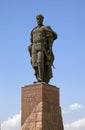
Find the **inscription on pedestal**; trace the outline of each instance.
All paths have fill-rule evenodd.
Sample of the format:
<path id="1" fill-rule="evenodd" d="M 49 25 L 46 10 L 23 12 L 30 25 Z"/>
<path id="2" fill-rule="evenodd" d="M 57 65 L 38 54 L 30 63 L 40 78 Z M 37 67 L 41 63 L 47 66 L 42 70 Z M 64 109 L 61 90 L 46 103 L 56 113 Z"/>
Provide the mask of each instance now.
<path id="1" fill-rule="evenodd" d="M 29 94 L 25 95 L 24 100 L 25 98 L 25 101 L 29 103 L 30 102 L 34 102 L 38 100 L 38 98 L 35 93 L 33 94 Z"/>

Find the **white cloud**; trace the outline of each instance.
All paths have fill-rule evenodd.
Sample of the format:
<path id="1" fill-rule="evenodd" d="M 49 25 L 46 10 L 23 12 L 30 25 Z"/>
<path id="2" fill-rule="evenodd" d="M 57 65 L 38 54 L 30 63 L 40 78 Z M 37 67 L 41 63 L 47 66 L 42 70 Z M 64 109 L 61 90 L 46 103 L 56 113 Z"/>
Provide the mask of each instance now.
<path id="1" fill-rule="evenodd" d="M 71 110 L 75 110 L 79 109 L 83 107 L 81 104 L 76 103 L 74 104 L 69 105 L 69 109 Z"/>
<path id="2" fill-rule="evenodd" d="M 21 114 L 17 114 L 9 118 L 8 119 L 8 120 L 3 122 L 1 125 L 1 130 L 20 130 L 20 126 L 21 122 L 20 124 L 21 120 Z M 85 130 L 85 118 L 82 118 L 82 119 L 74 121 L 74 122 L 70 123 L 66 124 L 68 123 L 65 123 L 64 128 L 66 130 Z M 74 106 L 75 106 L 75 105 L 74 104 Z"/>
<path id="3" fill-rule="evenodd" d="M 74 122 L 72 121 L 80 119 L 84 117 L 85 117 L 85 106 L 81 104 L 75 103 L 73 104 L 71 104 L 67 106 L 67 107 L 62 110 L 63 120 L 65 124 L 68 124 L 70 122 Z"/>
<path id="4" fill-rule="evenodd" d="M 76 103 L 72 104 L 70 104 L 67 108 L 62 110 L 62 113 L 65 114 L 75 110 L 77 110 L 85 108 L 83 105 Z"/>
<path id="5" fill-rule="evenodd" d="M 8 118 L 8 120 L 3 122 L 1 125 L 1 130 L 20 130 L 20 124 L 21 114 L 17 114 L 12 117 Z"/>
<path id="6" fill-rule="evenodd" d="M 63 127 L 65 127 L 65 130 L 85 130 L 85 118 L 83 118 L 81 119 L 76 121 L 71 123 L 72 124 L 67 124 Z"/>

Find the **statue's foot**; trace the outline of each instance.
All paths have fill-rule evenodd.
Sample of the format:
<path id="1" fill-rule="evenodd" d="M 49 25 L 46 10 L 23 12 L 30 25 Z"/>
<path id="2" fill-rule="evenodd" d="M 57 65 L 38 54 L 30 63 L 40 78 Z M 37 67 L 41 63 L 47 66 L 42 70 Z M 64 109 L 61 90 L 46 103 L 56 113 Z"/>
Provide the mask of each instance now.
<path id="1" fill-rule="evenodd" d="M 38 82 L 43 82 L 41 78 L 38 78 Z"/>
<path id="2" fill-rule="evenodd" d="M 33 82 L 34 84 L 38 82 L 36 81 Z"/>

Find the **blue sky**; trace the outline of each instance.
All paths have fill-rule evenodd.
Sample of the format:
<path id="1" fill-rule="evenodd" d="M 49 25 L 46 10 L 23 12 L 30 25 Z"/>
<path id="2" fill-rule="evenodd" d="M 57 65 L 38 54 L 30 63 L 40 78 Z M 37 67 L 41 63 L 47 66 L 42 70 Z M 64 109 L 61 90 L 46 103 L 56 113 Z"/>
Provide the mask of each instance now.
<path id="1" fill-rule="evenodd" d="M 32 67 L 30 63 L 30 57 L 27 48 L 30 42 L 30 33 L 32 29 L 36 26 L 36 18 L 35 20 L 36 15 L 40 13 L 44 15 L 45 19 L 44 20 L 44 25 L 50 25 L 53 29 L 58 35 L 58 39 L 54 42 L 53 46 L 53 50 L 55 57 L 54 65 L 56 69 L 53 69 L 53 77 L 50 82 L 50 84 L 58 86 L 60 89 L 60 103 L 63 111 L 63 117 L 65 124 L 85 118 L 85 62 L 85 0 L 48 0 L 50 1 L 42 0 L 35 0 L 37 1 L 31 0 L 0 0 L 0 118 L 1 122 L 6 121 L 10 117 L 16 114 L 20 113 L 21 105 L 21 87 L 28 84 L 32 84 L 35 79 L 34 74 Z M 72 109 L 71 104 L 75 105 L 73 107 L 79 109 Z"/>

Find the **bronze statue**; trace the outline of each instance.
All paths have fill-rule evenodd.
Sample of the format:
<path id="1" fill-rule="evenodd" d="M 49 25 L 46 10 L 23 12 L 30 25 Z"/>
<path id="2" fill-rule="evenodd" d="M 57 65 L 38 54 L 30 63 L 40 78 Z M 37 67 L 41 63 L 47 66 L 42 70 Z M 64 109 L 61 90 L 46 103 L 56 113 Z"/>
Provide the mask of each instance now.
<path id="1" fill-rule="evenodd" d="M 44 26 L 43 23 L 44 16 L 43 16 L 40 14 L 36 16 L 37 24 L 38 24 L 32 31 L 30 37 L 31 35 L 31 40 L 30 38 L 31 43 L 28 47 L 29 52 L 31 57 L 31 61 L 32 67 L 33 67 L 35 71 L 35 75 L 37 79 L 38 82 L 44 82 L 48 83 L 52 77 L 52 67 L 54 59 L 54 56 L 52 50 L 52 46 L 55 39 L 57 39 L 57 34 L 52 30 L 50 26 Z"/>

